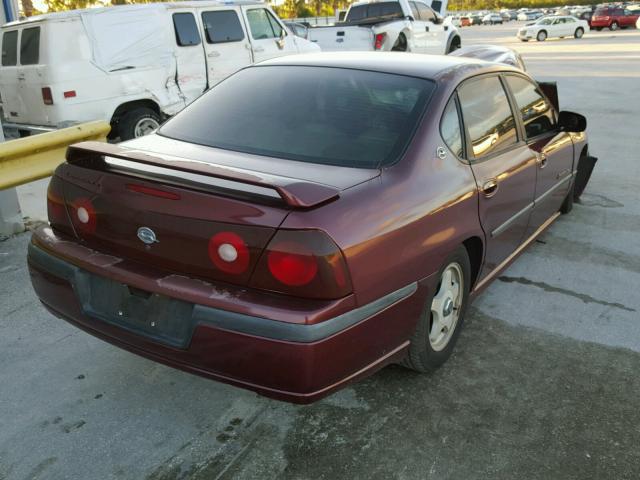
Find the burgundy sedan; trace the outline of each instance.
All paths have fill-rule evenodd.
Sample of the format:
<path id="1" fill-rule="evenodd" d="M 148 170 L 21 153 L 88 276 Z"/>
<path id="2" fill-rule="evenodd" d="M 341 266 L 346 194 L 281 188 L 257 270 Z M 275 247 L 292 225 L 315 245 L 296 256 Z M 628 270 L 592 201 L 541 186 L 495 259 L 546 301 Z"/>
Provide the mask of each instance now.
<path id="1" fill-rule="evenodd" d="M 548 85 L 541 87 L 520 69 L 473 59 L 400 53 L 332 54 L 282 57 L 245 69 L 223 81 L 161 127 L 155 134 L 117 145 L 89 142 L 72 146 L 51 181 L 48 193 L 49 224 L 34 231 L 28 254 L 32 283 L 46 309 L 89 333 L 132 352 L 177 368 L 291 402 L 309 403 L 394 361 L 423 372 L 437 368 L 452 354 L 469 302 L 563 212 L 567 212 L 586 181 L 576 182 L 588 160 L 585 117 L 557 109 Z"/>

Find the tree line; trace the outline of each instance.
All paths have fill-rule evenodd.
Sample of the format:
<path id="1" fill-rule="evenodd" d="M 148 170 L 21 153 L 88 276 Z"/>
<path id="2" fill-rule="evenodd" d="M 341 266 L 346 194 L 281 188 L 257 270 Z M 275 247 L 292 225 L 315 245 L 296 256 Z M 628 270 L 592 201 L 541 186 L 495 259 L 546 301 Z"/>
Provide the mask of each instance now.
<path id="1" fill-rule="evenodd" d="M 336 10 L 349 8 L 350 0 L 286 0 L 281 4 L 273 7 L 277 14 L 283 18 L 299 18 L 319 16 L 331 16 L 335 15 Z M 536 8 L 553 7 L 574 4 L 576 0 L 451 0 L 447 9 L 454 11 L 487 10 L 529 8 Z M 44 0 L 47 10 L 43 13 L 35 9 L 31 0 L 20 0 L 24 16 L 31 16 L 36 14 L 75 9 L 80 9 L 95 6 L 101 6 L 120 5 L 134 3 L 150 3 L 164 0 Z M 582 0 L 587 4 L 600 4 L 602 0 Z"/>

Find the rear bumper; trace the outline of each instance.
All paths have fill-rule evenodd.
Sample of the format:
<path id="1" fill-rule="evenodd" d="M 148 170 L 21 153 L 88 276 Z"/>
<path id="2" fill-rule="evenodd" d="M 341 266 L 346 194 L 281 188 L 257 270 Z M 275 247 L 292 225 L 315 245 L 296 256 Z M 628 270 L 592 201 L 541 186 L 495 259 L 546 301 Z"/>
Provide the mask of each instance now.
<path id="1" fill-rule="evenodd" d="M 87 293 L 93 278 L 103 278 L 47 250 L 50 245 L 38 244 L 37 240 L 29 246 L 28 262 L 33 286 L 41 301 L 51 312 L 93 335 L 132 352 L 179 369 L 252 390 L 267 396 L 297 403 L 311 403 L 355 379 L 362 377 L 402 357 L 421 310 L 426 288 L 413 283 L 375 301 L 314 324 L 299 323 L 274 320 L 258 314 L 249 315 L 184 300 L 178 296 L 171 298 L 153 293 L 149 300 L 149 309 L 157 301 L 171 302 L 171 311 L 182 334 L 155 334 L 152 324 L 134 325 L 109 316 L 104 309 L 95 308 L 102 303 L 88 296 L 99 297 L 101 293 Z M 123 287 L 136 287 L 133 282 Z"/>

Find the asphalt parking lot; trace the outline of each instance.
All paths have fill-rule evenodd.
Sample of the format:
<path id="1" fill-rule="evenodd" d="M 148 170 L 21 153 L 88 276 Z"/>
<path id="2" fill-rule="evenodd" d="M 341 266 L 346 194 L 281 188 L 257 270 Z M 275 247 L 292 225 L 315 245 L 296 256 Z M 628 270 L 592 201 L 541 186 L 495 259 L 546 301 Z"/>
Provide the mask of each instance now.
<path id="1" fill-rule="evenodd" d="M 176 371 L 107 345 L 51 316 L 41 307 L 31 289 L 25 263 L 28 233 L 0 242 L 0 480 L 45 479 L 361 479 L 635 479 L 640 477 L 640 283 L 640 117 L 640 31 L 592 32 L 583 38 L 521 43 L 514 38 L 518 23 L 492 27 L 469 27 L 462 30 L 463 43 L 500 43 L 520 50 L 531 73 L 539 79 L 558 80 L 561 108 L 584 113 L 589 121 L 590 151 L 600 159 L 585 195 L 569 216 L 563 216 L 472 305 L 455 354 L 447 365 L 431 376 L 423 376 L 392 366 L 313 405 L 300 407 L 265 399 L 248 392 Z M 38 187 L 25 190 L 37 204 Z"/>

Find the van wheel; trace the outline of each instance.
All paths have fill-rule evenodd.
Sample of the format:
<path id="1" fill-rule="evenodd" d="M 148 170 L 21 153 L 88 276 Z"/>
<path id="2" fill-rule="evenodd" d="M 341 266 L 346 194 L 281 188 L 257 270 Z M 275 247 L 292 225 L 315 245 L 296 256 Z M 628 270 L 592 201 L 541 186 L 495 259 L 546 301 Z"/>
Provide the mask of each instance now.
<path id="1" fill-rule="evenodd" d="M 617 30 L 619 26 L 617 22 L 613 21 L 609 28 L 611 31 L 615 31 Z"/>
<path id="2" fill-rule="evenodd" d="M 444 263 L 438 274 L 438 282 L 434 291 L 429 294 L 425 308 L 418 322 L 415 332 L 411 338 L 408 355 L 402 362 L 403 366 L 424 373 L 433 371 L 443 364 L 451 355 L 456 342 L 463 325 L 464 317 L 467 308 L 470 286 L 471 270 L 469 257 L 465 247 L 461 245 Z"/>
<path id="3" fill-rule="evenodd" d="M 547 35 L 546 31 L 542 30 L 537 34 L 537 41 L 539 41 L 541 42 L 546 40 L 547 36 Z"/>
<path id="4" fill-rule="evenodd" d="M 584 34 L 584 30 L 581 28 L 577 28 L 579 29 L 576 29 L 574 36 L 577 40 L 578 39 L 582 38 Z"/>
<path id="5" fill-rule="evenodd" d="M 126 112 L 121 118 L 118 127 L 118 131 L 121 141 L 128 140 L 146 135 L 158 128 L 160 124 L 160 117 L 155 111 L 149 108 L 142 107 Z"/>

